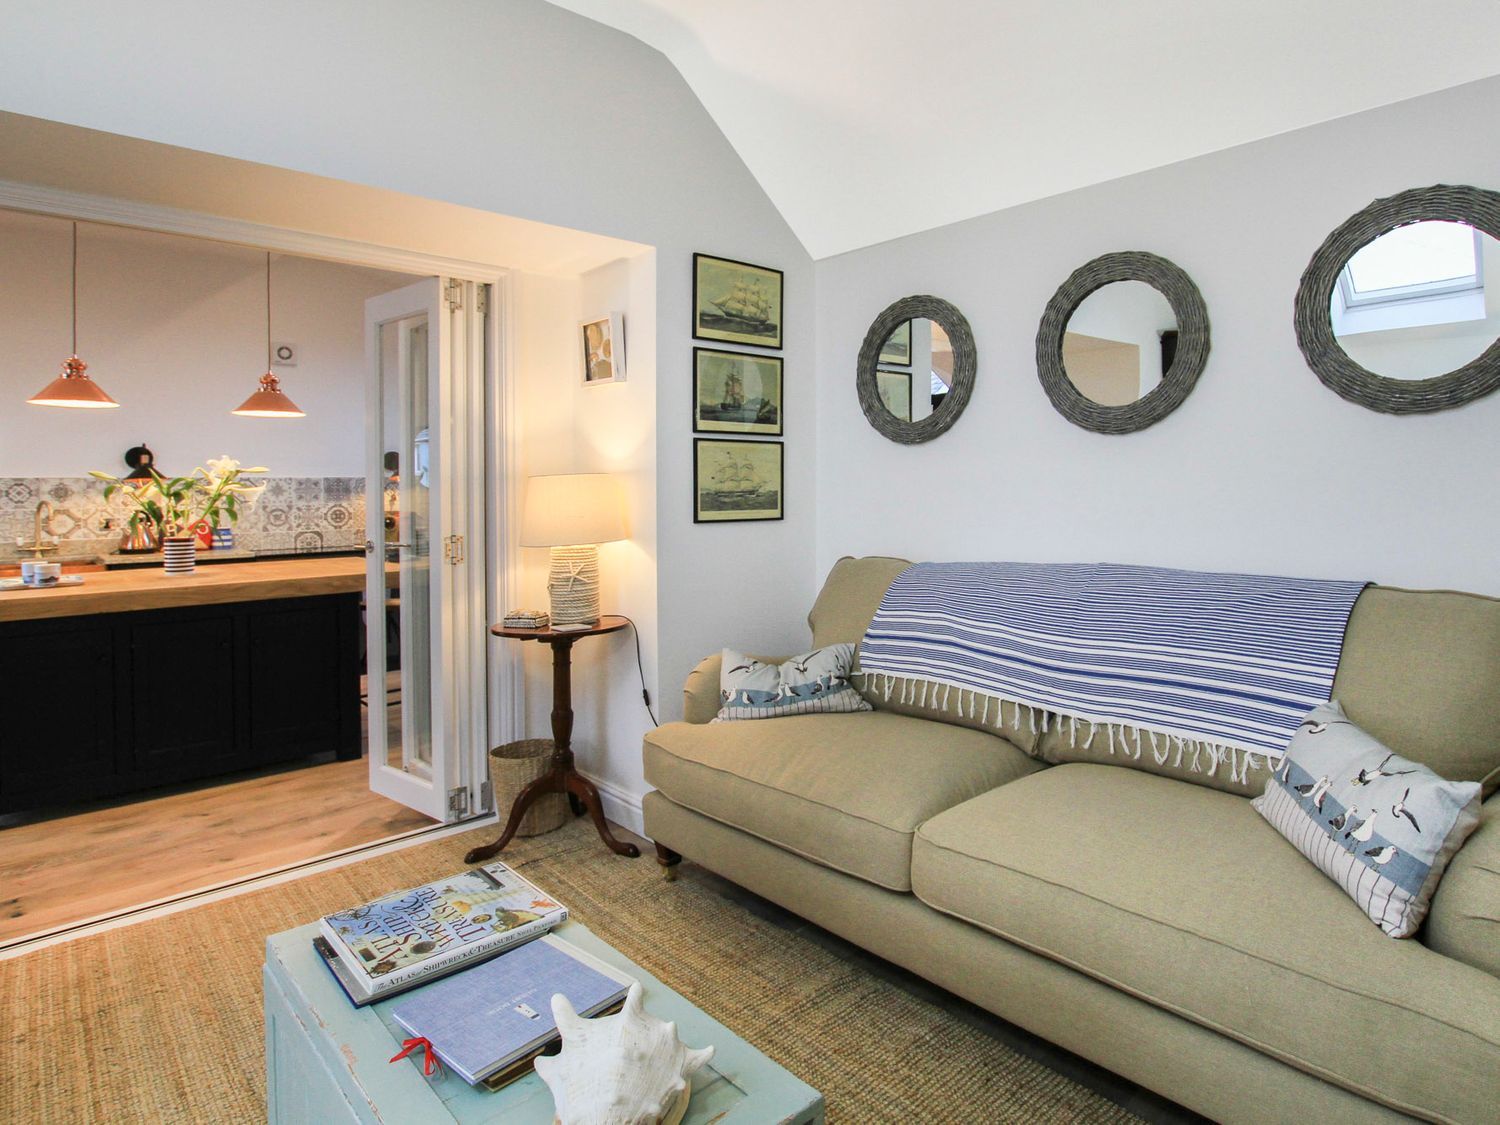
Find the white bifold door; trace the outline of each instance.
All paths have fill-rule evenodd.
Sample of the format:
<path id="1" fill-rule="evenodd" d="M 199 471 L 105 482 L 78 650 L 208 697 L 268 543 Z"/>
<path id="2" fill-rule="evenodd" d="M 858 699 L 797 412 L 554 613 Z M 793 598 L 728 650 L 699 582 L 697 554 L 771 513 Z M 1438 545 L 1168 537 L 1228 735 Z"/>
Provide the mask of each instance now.
<path id="1" fill-rule="evenodd" d="M 365 610 L 369 777 L 372 790 L 444 822 L 459 819 L 482 808 L 486 742 L 485 655 L 484 412 L 487 286 L 433 277 L 366 302 L 367 574 Z"/>

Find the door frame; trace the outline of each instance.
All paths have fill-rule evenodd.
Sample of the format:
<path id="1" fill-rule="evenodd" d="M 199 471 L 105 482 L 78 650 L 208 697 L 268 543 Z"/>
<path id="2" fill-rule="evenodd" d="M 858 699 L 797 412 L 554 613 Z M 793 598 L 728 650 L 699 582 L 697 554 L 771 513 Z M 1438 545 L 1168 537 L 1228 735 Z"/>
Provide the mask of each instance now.
<path id="1" fill-rule="evenodd" d="M 352 265 L 460 281 L 471 300 L 476 286 L 489 286 L 488 311 L 481 328 L 484 359 L 484 383 L 488 392 L 482 413 L 485 432 L 475 445 L 482 446 L 485 480 L 503 485 L 485 490 L 485 620 L 498 621 L 517 596 L 520 458 L 514 372 L 517 368 L 515 271 L 503 264 L 453 258 L 189 210 L 0 179 L 0 208 L 167 234 L 176 234 Z M 491 644 L 485 631 L 476 629 L 471 641 L 477 678 L 470 695 L 481 708 L 487 700 L 487 724 L 490 745 L 515 740 L 523 728 L 523 674 L 517 646 Z M 493 810 L 482 762 L 464 781 L 470 788 L 470 816 Z"/>

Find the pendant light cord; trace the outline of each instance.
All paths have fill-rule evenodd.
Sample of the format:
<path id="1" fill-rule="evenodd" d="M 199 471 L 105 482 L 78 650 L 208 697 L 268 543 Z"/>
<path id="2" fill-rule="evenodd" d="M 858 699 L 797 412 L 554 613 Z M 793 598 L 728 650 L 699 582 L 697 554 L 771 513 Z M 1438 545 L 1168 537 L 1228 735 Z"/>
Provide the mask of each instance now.
<path id="1" fill-rule="evenodd" d="M 271 253 L 267 250 L 266 255 L 266 338 L 267 372 L 272 370 L 272 345 L 271 341 L 272 327 L 271 302 Z"/>
<path id="2" fill-rule="evenodd" d="M 72 227 L 72 353 L 75 357 L 78 353 L 77 342 L 78 281 L 78 222 L 73 220 Z"/>

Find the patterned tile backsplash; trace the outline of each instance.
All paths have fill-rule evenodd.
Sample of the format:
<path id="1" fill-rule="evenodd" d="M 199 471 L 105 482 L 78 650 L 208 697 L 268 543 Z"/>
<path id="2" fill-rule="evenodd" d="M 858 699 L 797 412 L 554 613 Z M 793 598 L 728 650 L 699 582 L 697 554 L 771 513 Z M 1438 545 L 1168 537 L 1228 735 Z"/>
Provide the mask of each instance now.
<path id="1" fill-rule="evenodd" d="M 358 546 L 366 540 L 364 478 L 338 477 L 320 478 L 267 476 L 265 491 L 234 526 L 236 549 L 277 552 L 335 550 Z M 110 552 L 117 545 L 132 508 L 119 496 L 104 500 L 104 482 L 83 478 L 0 478 L 0 558 L 16 558 L 18 540 L 32 541 L 37 504 L 44 499 L 52 505 L 50 532 L 58 538 L 61 557 Z M 111 531 L 101 528 L 105 518 L 113 521 Z"/>

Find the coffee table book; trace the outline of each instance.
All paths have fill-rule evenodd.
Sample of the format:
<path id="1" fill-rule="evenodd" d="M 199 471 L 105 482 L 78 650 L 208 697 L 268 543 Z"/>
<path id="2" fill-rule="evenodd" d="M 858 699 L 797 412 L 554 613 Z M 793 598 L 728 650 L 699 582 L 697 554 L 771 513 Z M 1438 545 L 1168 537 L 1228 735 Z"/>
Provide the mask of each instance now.
<path id="1" fill-rule="evenodd" d="M 472 965 L 544 934 L 568 919 L 567 909 L 503 863 L 494 863 L 389 895 L 378 900 L 324 917 L 318 924 L 317 951 L 356 1007 Z"/>
<path id="2" fill-rule="evenodd" d="M 554 935 L 548 935 L 414 991 L 391 1008 L 391 1017 L 412 1036 L 426 1038 L 441 1061 L 473 1086 L 504 1072 L 513 1072 L 517 1064 L 527 1064 L 560 1038 L 550 1002 L 555 992 L 565 995 L 581 1016 L 591 1017 L 621 1003 L 633 978 Z"/>

